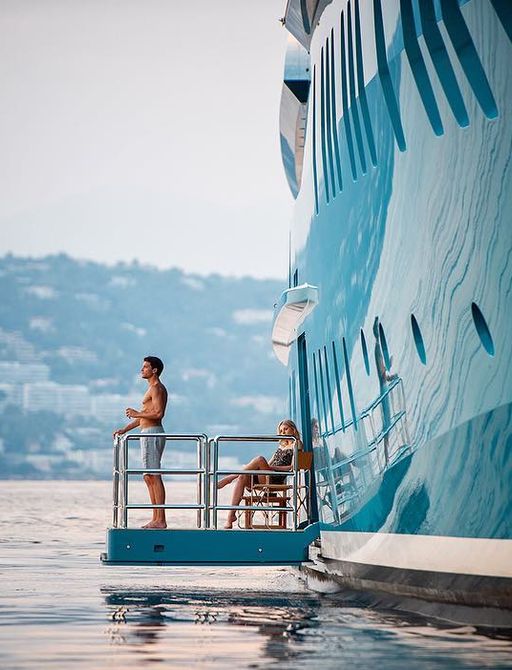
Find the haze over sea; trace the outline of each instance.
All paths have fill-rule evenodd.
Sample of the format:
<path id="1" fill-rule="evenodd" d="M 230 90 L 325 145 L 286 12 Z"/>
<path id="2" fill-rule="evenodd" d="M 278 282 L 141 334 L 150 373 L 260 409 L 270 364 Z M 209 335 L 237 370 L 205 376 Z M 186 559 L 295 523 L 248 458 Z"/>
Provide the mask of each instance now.
<path id="1" fill-rule="evenodd" d="M 390 669 L 415 668 L 512 668 L 511 641 L 483 636 L 469 627 L 455 628 L 393 613 L 344 606 L 339 596 L 325 596 L 307 590 L 297 571 L 286 568 L 221 568 L 105 567 L 98 562 L 111 512 L 111 486 L 109 482 L 35 481 L 2 481 L 0 488 L 0 667 L 4 670 L 24 670 L 28 668 L 141 668 L 156 664 L 174 668 L 312 668 Z M 173 501 L 191 500 L 194 483 L 168 483 Z M 169 525 L 183 526 L 190 522 L 182 513 L 172 513 Z M 142 485 L 133 484 L 134 497 L 144 496 Z"/>

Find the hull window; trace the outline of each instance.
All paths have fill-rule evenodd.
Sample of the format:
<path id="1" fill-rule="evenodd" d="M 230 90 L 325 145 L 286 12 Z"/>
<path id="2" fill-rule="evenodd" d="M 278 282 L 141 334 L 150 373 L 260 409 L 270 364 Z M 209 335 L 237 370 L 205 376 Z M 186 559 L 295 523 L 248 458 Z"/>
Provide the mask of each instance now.
<path id="1" fill-rule="evenodd" d="M 317 163 L 317 157 L 316 140 L 317 134 L 316 111 L 316 67 L 313 68 L 313 91 L 312 122 L 313 129 L 312 138 L 313 182 L 314 188 L 315 210 L 317 216 L 319 212 L 318 195 L 318 186 Z"/>
<path id="2" fill-rule="evenodd" d="M 491 119 L 496 118 L 498 114 L 497 106 L 484 70 L 471 35 L 463 17 L 458 0 L 441 0 L 441 6 L 444 23 L 465 74 L 479 104 L 486 116 Z"/>
<path id="3" fill-rule="evenodd" d="M 437 22 L 433 0 L 420 0 L 419 4 L 422 30 L 425 42 L 440 82 L 454 116 L 461 127 L 468 127 L 469 119 L 455 74 L 441 33 Z"/>
<path id="4" fill-rule="evenodd" d="M 345 130 L 352 176 L 355 182 L 357 179 L 357 175 L 355 162 L 354 147 L 350 120 L 349 116 L 348 89 L 347 72 L 346 55 L 345 24 L 344 13 L 341 12 L 340 24 L 341 64 L 341 87 L 342 99 L 343 119 Z"/>
<path id="5" fill-rule="evenodd" d="M 387 341 L 382 324 L 379 322 L 378 326 L 379 338 L 383 357 L 385 366 L 388 371 L 391 367 L 391 363 Z"/>
<path id="6" fill-rule="evenodd" d="M 406 151 L 406 143 L 399 110 L 396 94 L 394 90 L 386 54 L 386 45 L 381 4 L 381 0 L 374 0 L 374 22 L 377 62 L 378 72 L 386 104 L 397 144 L 400 151 Z"/>
<path id="7" fill-rule="evenodd" d="M 424 365 L 426 365 L 426 352 L 422 335 L 419 325 L 414 315 L 411 313 L 411 326 L 414 340 L 416 347 L 417 352 L 421 362 Z"/>
<path id="8" fill-rule="evenodd" d="M 318 374 L 316 360 L 316 356 L 314 352 L 312 355 L 313 368 L 314 378 L 315 396 L 316 404 L 316 410 L 318 425 L 319 434 L 323 434 L 324 430 L 325 422 L 324 424 L 320 406 L 320 400 L 318 382 Z"/>
<path id="9" fill-rule="evenodd" d="M 325 374 L 327 391 L 327 400 L 329 408 L 329 415 L 331 423 L 331 428 L 333 433 L 335 432 L 334 417 L 332 403 L 331 383 L 330 379 L 329 366 L 326 346 L 324 346 L 323 349 L 325 370 Z"/>
<path id="10" fill-rule="evenodd" d="M 337 107 L 336 102 L 337 98 L 336 79 L 335 61 L 334 34 L 334 29 L 331 30 L 330 45 L 330 61 L 331 65 L 330 69 L 331 73 L 331 112 L 332 122 L 331 127 L 333 138 L 333 142 L 339 188 L 340 192 L 343 188 L 341 162 L 341 157 L 339 145 L 337 111 Z"/>
<path id="11" fill-rule="evenodd" d="M 338 405 L 342 430 L 345 431 L 345 420 L 341 388 L 341 377 L 336 350 L 335 342 L 332 340 L 332 351 L 334 368 L 334 372 L 336 388 L 337 393 Z"/>
<path id="12" fill-rule="evenodd" d="M 329 165 L 329 171 L 332 187 L 331 191 L 333 200 L 336 196 L 336 186 L 334 169 L 333 148 L 332 118 L 331 85 L 330 45 L 330 40 L 328 37 L 325 46 L 325 85 L 324 89 L 325 93 L 326 125 L 328 161 Z"/>
<path id="13" fill-rule="evenodd" d="M 355 71 L 355 64 L 353 44 L 352 26 L 351 9 L 350 0 L 347 6 L 347 35 L 348 57 L 348 70 L 350 90 L 351 109 L 354 131 L 363 175 L 367 173 L 367 167 L 360 121 L 357 102 L 356 101 Z"/>
<path id="14" fill-rule="evenodd" d="M 365 368 L 367 375 L 370 375 L 370 365 L 367 346 L 366 340 L 363 329 L 361 329 L 360 333 L 361 345 L 363 357 Z"/>
<path id="15" fill-rule="evenodd" d="M 318 349 L 318 362 L 319 380 L 321 395 L 324 417 L 324 421 L 325 433 L 329 432 L 328 421 L 328 417 L 326 397 L 325 384 L 325 376 L 323 368 L 322 359 L 322 351 Z"/>
<path id="16" fill-rule="evenodd" d="M 358 430 L 357 417 L 357 413 L 356 409 L 352 383 L 346 341 L 344 337 L 342 339 L 342 344 L 343 354 L 345 369 L 347 386 L 348 390 L 353 424 L 356 431 Z"/>
<path id="17" fill-rule="evenodd" d="M 402 17 L 402 25 L 405 51 L 423 104 L 434 133 L 438 136 L 443 134 L 443 127 L 438 107 L 427 70 L 418 41 L 413 13 L 412 0 L 401 0 L 400 2 Z"/>
<path id="18" fill-rule="evenodd" d="M 473 302 L 471 305 L 472 315 L 475 327 L 480 339 L 481 343 L 485 350 L 490 356 L 494 356 L 495 352 L 494 343 L 487 323 L 479 307 Z"/>
<path id="19" fill-rule="evenodd" d="M 325 64 L 324 49 L 322 46 L 321 53 L 321 60 L 320 64 L 321 68 L 320 79 L 320 108 L 321 142 L 322 164 L 325 196 L 327 204 L 329 203 L 330 199 L 329 176 L 328 171 L 328 162 L 326 140 L 326 121 L 325 98 Z"/>
<path id="20" fill-rule="evenodd" d="M 512 41 L 512 7 L 509 0 L 490 0 L 510 40 Z"/>
<path id="21" fill-rule="evenodd" d="M 377 157 L 374 138 L 370 118 L 369 108 L 366 93 L 364 78 L 361 31 L 359 5 L 359 0 L 355 0 L 354 8 L 355 22 L 354 30 L 355 34 L 355 42 L 356 70 L 358 86 L 359 100 L 361 108 L 361 112 L 366 132 L 368 145 L 373 166 L 377 166 Z"/>

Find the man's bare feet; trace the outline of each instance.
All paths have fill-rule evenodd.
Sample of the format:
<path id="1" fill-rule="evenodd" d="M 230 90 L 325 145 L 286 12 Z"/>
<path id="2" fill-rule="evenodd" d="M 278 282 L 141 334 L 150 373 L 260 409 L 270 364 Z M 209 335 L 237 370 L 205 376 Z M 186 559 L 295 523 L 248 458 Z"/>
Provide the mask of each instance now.
<path id="1" fill-rule="evenodd" d="M 150 527 L 151 523 L 153 523 L 153 521 L 151 521 L 147 523 L 140 527 L 142 528 L 146 528 Z"/>
<path id="2" fill-rule="evenodd" d="M 148 529 L 166 529 L 168 525 L 164 522 L 156 521 L 152 521 L 142 527 Z"/>

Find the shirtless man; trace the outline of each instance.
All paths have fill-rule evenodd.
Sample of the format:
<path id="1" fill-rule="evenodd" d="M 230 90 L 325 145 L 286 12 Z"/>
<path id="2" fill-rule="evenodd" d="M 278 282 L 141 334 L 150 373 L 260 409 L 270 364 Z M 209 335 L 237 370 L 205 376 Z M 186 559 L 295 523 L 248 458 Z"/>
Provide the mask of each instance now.
<path id="1" fill-rule="evenodd" d="M 141 411 L 131 408 L 126 408 L 126 416 L 132 420 L 128 425 L 115 431 L 114 437 L 122 435 L 135 428 L 139 427 L 142 434 L 149 433 L 165 433 L 162 422 L 165 412 L 168 396 L 167 391 L 159 378 L 164 366 L 162 361 L 158 357 L 146 356 L 143 361 L 141 372 L 142 378 L 148 381 L 148 389 L 143 398 Z M 165 438 L 159 437 L 141 437 L 140 442 L 143 467 L 150 469 L 159 469 L 165 444 Z M 148 488 L 151 503 L 155 505 L 165 504 L 165 489 L 160 475 L 144 474 L 144 480 Z M 153 518 L 142 528 L 167 528 L 165 509 L 153 509 Z"/>

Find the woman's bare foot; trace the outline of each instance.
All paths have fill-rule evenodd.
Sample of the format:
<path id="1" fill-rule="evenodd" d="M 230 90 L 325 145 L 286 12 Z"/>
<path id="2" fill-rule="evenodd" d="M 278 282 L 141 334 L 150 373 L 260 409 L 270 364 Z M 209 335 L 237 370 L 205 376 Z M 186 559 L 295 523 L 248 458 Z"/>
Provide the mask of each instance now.
<path id="1" fill-rule="evenodd" d="M 147 523 L 140 528 L 146 528 L 150 527 L 151 523 L 153 523 L 153 521 L 151 521 Z"/>
<path id="2" fill-rule="evenodd" d="M 233 524 L 236 520 L 236 515 L 234 514 L 229 514 L 228 517 L 224 526 L 224 529 L 232 529 Z"/>

